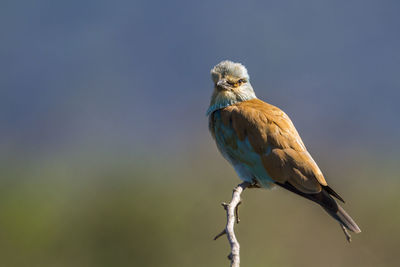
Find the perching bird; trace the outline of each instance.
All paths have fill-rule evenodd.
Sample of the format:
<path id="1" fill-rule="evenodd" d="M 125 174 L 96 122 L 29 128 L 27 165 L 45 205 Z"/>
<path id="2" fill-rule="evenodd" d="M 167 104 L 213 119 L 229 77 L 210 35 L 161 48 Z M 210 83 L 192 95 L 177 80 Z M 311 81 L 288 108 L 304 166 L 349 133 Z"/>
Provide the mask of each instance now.
<path id="1" fill-rule="evenodd" d="M 307 150 L 289 117 L 280 109 L 257 98 L 250 83 L 247 70 L 242 64 L 229 61 L 222 61 L 211 70 L 211 74 L 214 84 L 214 88 L 207 114 L 209 118 L 209 129 L 219 150 L 224 157 L 234 168 L 241 180 L 251 183 L 259 187 L 270 188 L 277 185 L 317 203 L 325 209 L 332 217 L 338 221 L 350 242 L 350 238 L 345 229 L 357 233 L 362 232 L 355 222 L 333 198 L 345 202 L 333 189 L 329 187 L 321 171 Z"/>

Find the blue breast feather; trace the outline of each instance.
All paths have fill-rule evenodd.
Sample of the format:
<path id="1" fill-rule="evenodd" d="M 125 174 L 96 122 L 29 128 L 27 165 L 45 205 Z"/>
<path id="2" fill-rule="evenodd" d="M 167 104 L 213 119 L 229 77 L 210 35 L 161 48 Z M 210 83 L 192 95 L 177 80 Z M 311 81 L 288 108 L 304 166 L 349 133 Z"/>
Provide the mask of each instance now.
<path id="1" fill-rule="evenodd" d="M 270 188 L 274 186 L 274 181 L 267 173 L 262 163 L 260 155 L 254 151 L 247 137 L 242 141 L 240 141 L 231 125 L 224 125 L 221 119 L 220 111 L 218 110 L 214 112 L 214 128 L 216 143 L 223 156 L 231 163 L 238 174 L 241 180 L 251 182 L 257 180 L 259 184 L 266 188 Z M 271 153 L 271 148 L 269 147 L 266 153 L 267 154 Z"/>

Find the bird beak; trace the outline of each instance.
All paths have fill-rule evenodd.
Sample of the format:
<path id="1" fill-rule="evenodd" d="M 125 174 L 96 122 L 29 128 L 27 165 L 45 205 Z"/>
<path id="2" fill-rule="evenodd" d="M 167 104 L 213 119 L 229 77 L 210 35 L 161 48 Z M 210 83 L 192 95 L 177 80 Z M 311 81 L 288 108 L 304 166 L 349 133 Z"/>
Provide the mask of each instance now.
<path id="1" fill-rule="evenodd" d="M 216 85 L 219 90 L 230 90 L 230 86 L 226 79 L 222 79 L 218 81 Z"/>

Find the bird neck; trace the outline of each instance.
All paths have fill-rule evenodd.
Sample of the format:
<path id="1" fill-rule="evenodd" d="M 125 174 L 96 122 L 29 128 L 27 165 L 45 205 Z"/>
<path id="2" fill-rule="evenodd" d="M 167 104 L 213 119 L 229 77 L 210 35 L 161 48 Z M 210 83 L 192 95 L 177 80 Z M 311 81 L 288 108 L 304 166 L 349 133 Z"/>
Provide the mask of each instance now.
<path id="1" fill-rule="evenodd" d="M 245 101 L 257 98 L 252 88 L 250 87 L 249 86 L 248 90 L 241 90 L 240 92 L 224 91 L 220 91 L 214 90 L 214 92 L 211 98 L 211 100 L 210 105 L 206 113 L 207 117 L 208 116 L 215 111 L 219 109 L 222 109 L 231 105 L 232 105 Z"/>

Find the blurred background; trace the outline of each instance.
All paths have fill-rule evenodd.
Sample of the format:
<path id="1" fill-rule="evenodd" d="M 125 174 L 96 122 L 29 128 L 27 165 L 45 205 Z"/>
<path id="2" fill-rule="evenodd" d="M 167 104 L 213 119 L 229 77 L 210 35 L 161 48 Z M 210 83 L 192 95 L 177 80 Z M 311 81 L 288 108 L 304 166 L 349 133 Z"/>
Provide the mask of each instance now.
<path id="1" fill-rule="evenodd" d="M 400 76 L 399 1 L 316 1 L 208 1 L 54 1 L 1 1 L 0 10 L 0 266 L 228 266 L 229 245 L 225 238 L 215 241 L 211 240 L 225 225 L 225 214 L 219 203 L 230 200 L 232 188 L 240 182 L 233 170 L 219 154 L 209 134 L 205 113 L 213 87 L 209 74 L 210 69 L 221 60 L 229 59 L 246 64 L 258 97 L 285 110 L 294 122 L 304 141 L 331 185 L 348 202 L 343 206 L 356 220 L 363 231 L 348 244 L 339 226 L 317 205 L 280 189 L 270 191 L 252 189 L 244 192 L 240 223 L 235 230 L 241 244 L 242 266 L 399 266 L 398 251 L 400 244 L 399 152 Z"/>

